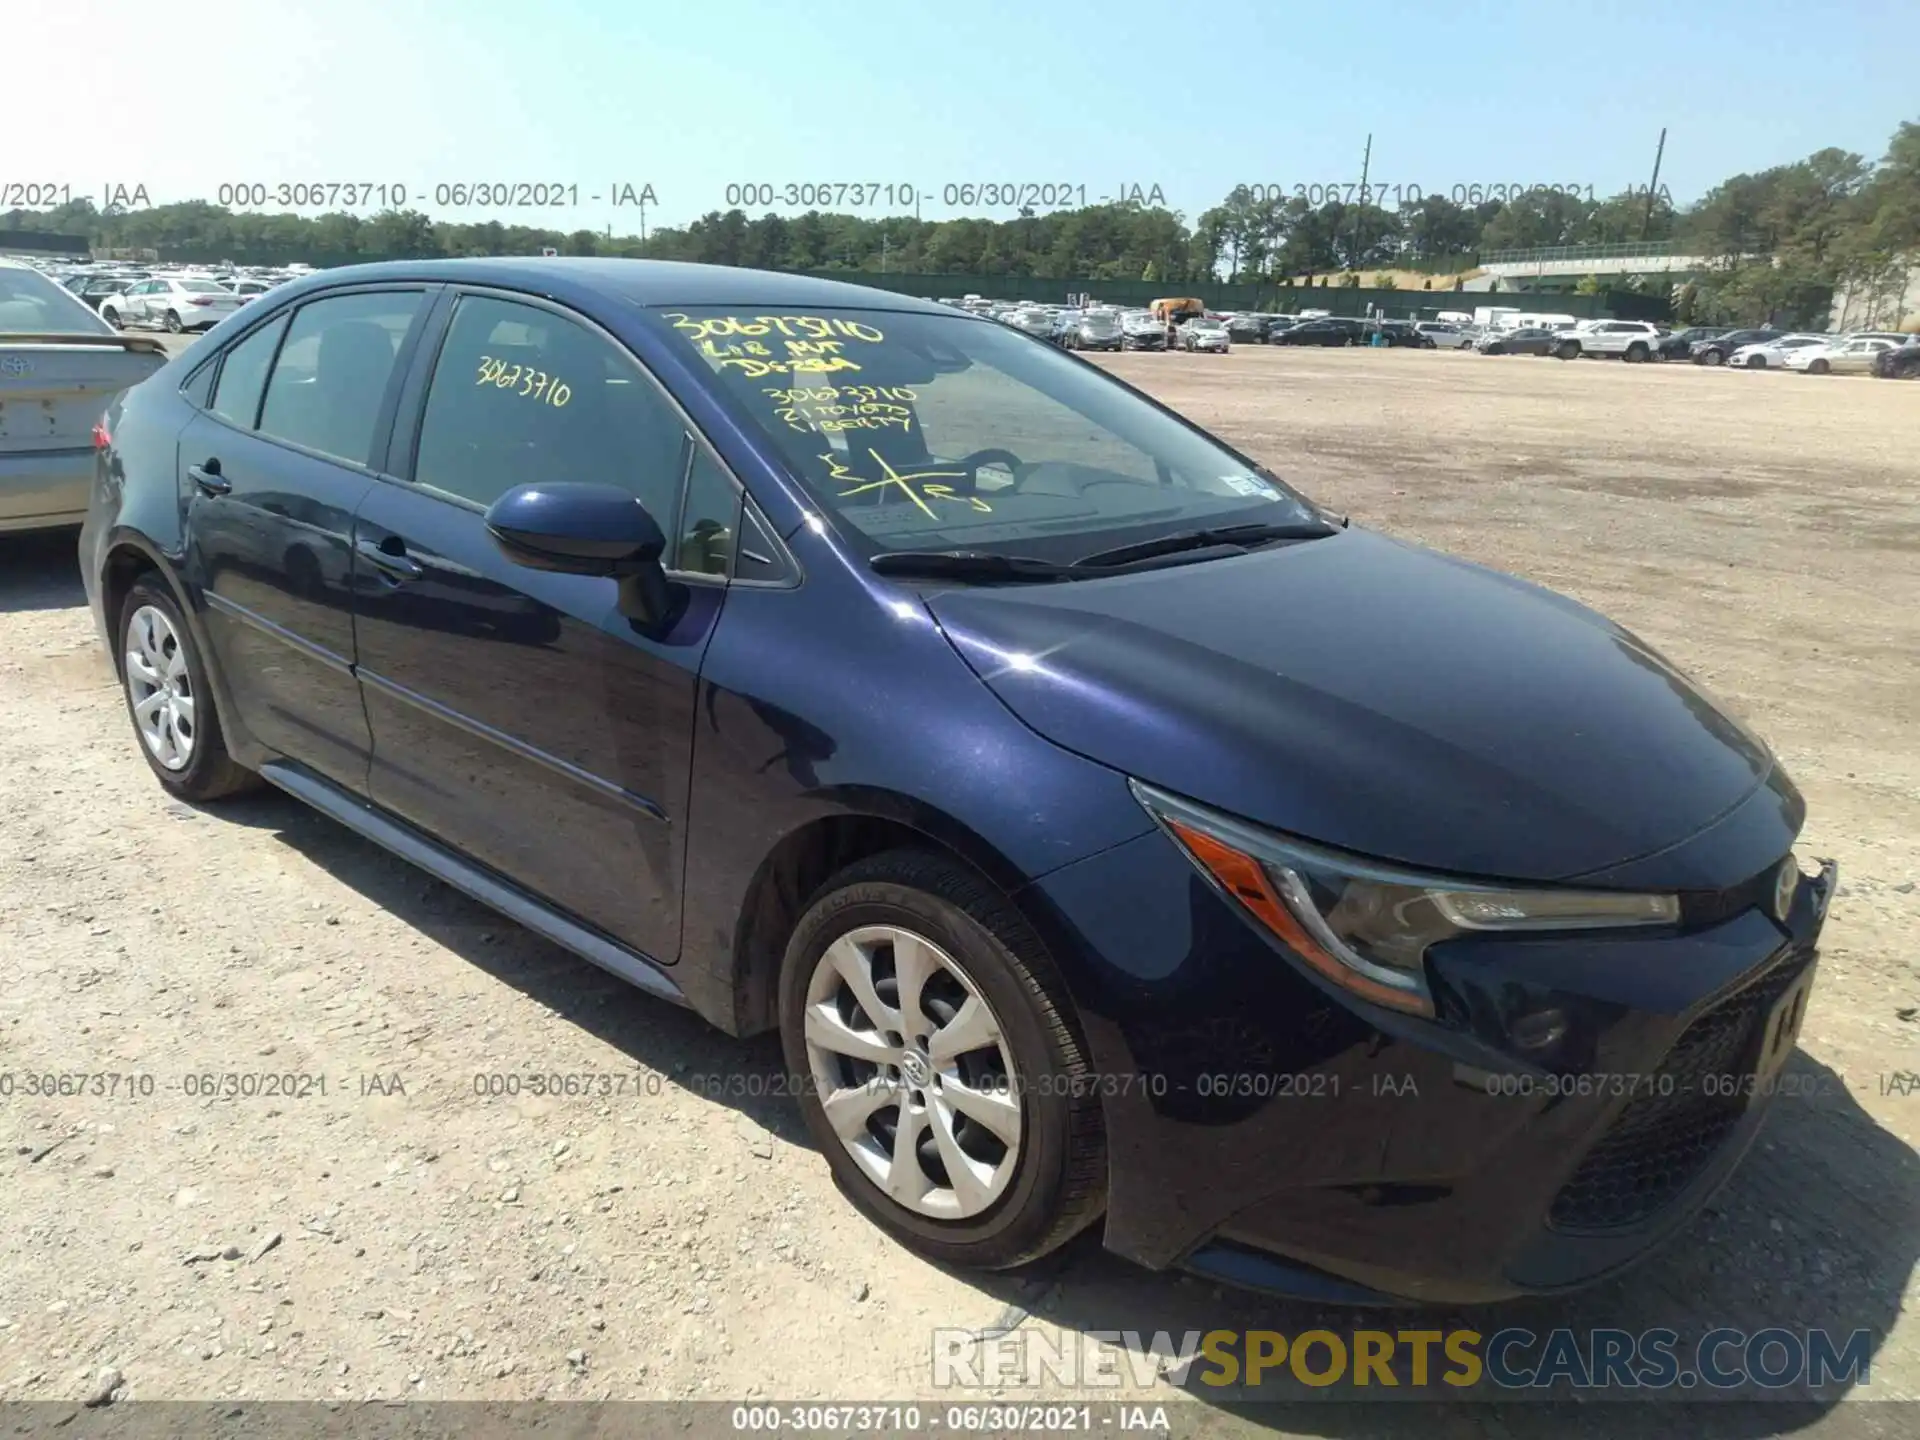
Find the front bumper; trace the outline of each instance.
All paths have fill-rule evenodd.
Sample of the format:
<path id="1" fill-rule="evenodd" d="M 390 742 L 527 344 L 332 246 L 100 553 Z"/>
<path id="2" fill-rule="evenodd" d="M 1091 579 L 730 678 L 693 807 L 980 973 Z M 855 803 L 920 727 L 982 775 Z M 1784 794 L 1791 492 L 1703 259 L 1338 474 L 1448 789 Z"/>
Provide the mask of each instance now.
<path id="1" fill-rule="evenodd" d="M 0 456 L 0 533 L 57 528 L 80 523 L 86 515 L 95 461 L 91 447 L 83 447 Z"/>
<path id="2" fill-rule="evenodd" d="M 1043 878 L 1029 889 L 1030 908 L 1064 954 L 1103 1088 L 1111 1165 L 1106 1246 L 1150 1268 L 1182 1267 L 1242 1285 L 1337 1303 L 1472 1303 L 1580 1287 L 1620 1270 L 1686 1224 L 1739 1161 L 1764 1116 L 1768 1071 L 1785 1057 L 1756 1039 L 1784 1002 L 1803 999 L 1834 875 L 1802 881 L 1785 924 L 1752 904 L 1709 923 L 1606 938 L 1510 937 L 1437 946 L 1429 964 L 1452 1005 L 1445 1024 L 1383 1013 L 1330 986 L 1288 957 L 1208 886 L 1166 837 L 1156 832 Z M 1544 1064 L 1522 1060 L 1510 1038 L 1518 1019 L 1559 1009 L 1566 1035 Z"/>

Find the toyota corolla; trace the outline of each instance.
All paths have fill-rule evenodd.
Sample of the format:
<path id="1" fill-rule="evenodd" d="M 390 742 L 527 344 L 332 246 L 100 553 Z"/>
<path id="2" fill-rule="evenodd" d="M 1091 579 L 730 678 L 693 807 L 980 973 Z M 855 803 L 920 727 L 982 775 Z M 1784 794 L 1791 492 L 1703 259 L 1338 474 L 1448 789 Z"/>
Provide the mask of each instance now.
<path id="1" fill-rule="evenodd" d="M 735 269 L 588 259 L 409 261 L 318 273 L 262 296 L 108 410 L 81 552 L 93 612 L 123 681 L 132 741 L 165 792 L 204 803 L 268 782 L 639 987 L 736 1035 L 778 1029 L 808 1124 L 845 1195 L 880 1227 L 930 1258 L 989 1269 L 1028 1263 L 1090 1227 L 1131 1260 L 1329 1301 L 1478 1300 L 1568 1288 L 1613 1273 L 1683 1226 L 1748 1147 L 1803 1015 L 1833 869 L 1794 858 L 1804 804 L 1772 753 L 1640 638 L 1540 587 L 1347 523 L 1261 464 L 1094 366 L 1013 329 L 884 291 Z"/>

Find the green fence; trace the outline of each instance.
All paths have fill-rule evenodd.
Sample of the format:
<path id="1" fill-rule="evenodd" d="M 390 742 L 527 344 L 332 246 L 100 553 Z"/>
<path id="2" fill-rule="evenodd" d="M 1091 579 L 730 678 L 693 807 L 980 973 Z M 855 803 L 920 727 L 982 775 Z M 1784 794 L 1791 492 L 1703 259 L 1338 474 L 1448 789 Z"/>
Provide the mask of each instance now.
<path id="1" fill-rule="evenodd" d="M 1333 276 L 1326 285 L 1237 284 L 1212 281 L 1153 281 L 1020 275 L 887 273 L 839 268 L 805 272 L 814 276 L 905 294 L 938 299 L 976 294 L 988 299 L 1059 303 L 1074 295 L 1089 295 L 1100 302 L 1126 307 L 1144 307 L 1157 298 L 1198 296 L 1213 310 L 1292 313 L 1304 308 L 1322 308 L 1338 315 L 1365 315 L 1369 307 L 1392 318 L 1432 318 L 1439 310 L 1471 310 L 1480 305 L 1507 305 L 1533 312 L 1572 314 L 1580 318 L 1668 319 L 1672 309 L 1665 296 L 1613 290 L 1599 295 L 1514 292 L 1408 291 L 1342 287 Z M 217 255 L 184 247 L 162 250 L 160 258 L 174 263 L 264 265 L 286 264 L 289 257 L 245 254 Z M 362 255 L 347 264 L 395 257 Z"/>

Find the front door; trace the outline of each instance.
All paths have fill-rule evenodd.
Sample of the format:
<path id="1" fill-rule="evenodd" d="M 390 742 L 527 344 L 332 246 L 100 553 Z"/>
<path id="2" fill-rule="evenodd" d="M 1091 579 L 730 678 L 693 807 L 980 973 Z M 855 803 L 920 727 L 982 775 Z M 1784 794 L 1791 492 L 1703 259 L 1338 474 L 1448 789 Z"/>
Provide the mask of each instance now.
<path id="1" fill-rule="evenodd" d="M 426 309 L 423 288 L 321 296 L 245 336 L 223 358 L 209 407 L 191 422 L 179 440 L 180 492 L 187 509 L 190 571 L 205 602 L 207 630 L 239 722 L 258 742 L 360 792 L 364 789 L 372 743 L 355 678 L 351 546 L 353 513 L 373 482 L 371 466 L 385 437 L 408 337 Z"/>
<path id="2" fill-rule="evenodd" d="M 586 482 L 626 486 L 672 535 L 691 446 L 685 422 L 651 377 L 617 342 L 574 315 L 543 304 L 471 292 L 457 301 L 424 398 L 410 481 L 379 482 L 362 502 L 355 529 L 359 673 L 375 743 L 369 793 L 375 802 L 616 940 L 665 964 L 678 958 L 681 874 L 698 672 L 725 586 L 693 586 L 687 611 L 666 635 L 646 634 L 619 612 L 616 581 L 527 569 L 508 560 L 486 534 L 482 511 L 509 488 L 532 482 Z"/>

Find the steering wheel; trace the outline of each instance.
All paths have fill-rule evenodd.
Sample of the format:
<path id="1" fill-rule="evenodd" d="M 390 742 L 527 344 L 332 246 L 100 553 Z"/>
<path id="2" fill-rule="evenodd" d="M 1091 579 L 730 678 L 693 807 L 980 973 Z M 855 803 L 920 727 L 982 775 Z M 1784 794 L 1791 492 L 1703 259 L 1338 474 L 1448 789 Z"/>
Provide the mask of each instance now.
<path id="1" fill-rule="evenodd" d="M 966 472 L 968 493 L 978 494 L 978 473 L 980 467 L 990 462 L 1005 463 L 1015 476 L 1011 488 L 1017 490 L 1029 467 L 1011 452 L 1003 448 L 990 447 L 973 452 L 955 463 Z"/>

